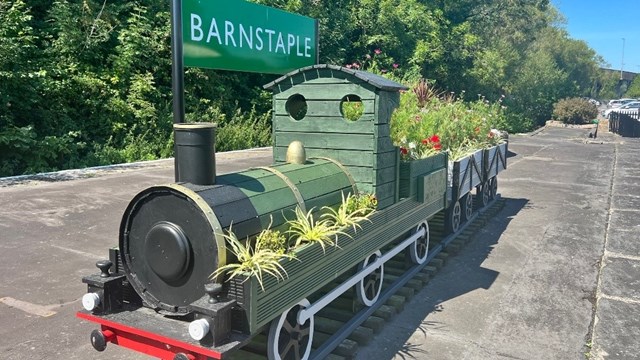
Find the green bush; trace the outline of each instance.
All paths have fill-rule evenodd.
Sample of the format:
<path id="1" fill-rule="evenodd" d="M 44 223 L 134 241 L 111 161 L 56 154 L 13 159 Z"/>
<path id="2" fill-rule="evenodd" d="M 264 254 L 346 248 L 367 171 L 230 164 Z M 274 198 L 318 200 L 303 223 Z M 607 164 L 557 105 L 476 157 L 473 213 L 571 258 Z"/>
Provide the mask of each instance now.
<path id="1" fill-rule="evenodd" d="M 585 124 L 590 123 L 591 120 L 596 118 L 598 113 L 597 108 L 594 104 L 589 103 L 587 100 L 579 98 L 567 98 L 559 101 L 554 105 L 553 115 L 553 119 L 568 124 Z"/>

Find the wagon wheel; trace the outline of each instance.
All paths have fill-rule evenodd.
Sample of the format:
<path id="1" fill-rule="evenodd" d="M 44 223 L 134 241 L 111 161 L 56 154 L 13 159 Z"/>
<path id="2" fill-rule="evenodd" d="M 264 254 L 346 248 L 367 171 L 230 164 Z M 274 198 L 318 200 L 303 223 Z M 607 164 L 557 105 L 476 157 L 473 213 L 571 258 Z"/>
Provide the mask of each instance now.
<path id="1" fill-rule="evenodd" d="M 297 322 L 299 311 L 311 305 L 307 299 L 303 299 L 297 304 L 288 310 L 282 313 L 279 318 L 274 319 L 271 324 L 268 336 L 267 349 L 269 360 L 305 360 L 309 358 L 313 338 L 314 322 L 313 316 L 302 325 Z"/>
<path id="2" fill-rule="evenodd" d="M 381 266 L 377 268 L 371 273 L 363 278 L 356 286 L 357 297 L 359 302 L 366 306 L 371 306 L 376 302 L 381 292 L 384 274 L 384 264 L 381 264 Z M 359 270 L 363 269 L 383 255 L 379 250 L 365 259 L 360 265 Z"/>
<path id="3" fill-rule="evenodd" d="M 429 239 L 430 239 L 428 223 L 426 221 L 417 226 L 417 232 L 424 228 L 425 234 L 417 239 L 414 243 L 409 246 L 409 255 L 413 263 L 418 264 L 422 264 L 426 261 L 428 253 Z"/>
<path id="4" fill-rule="evenodd" d="M 460 202 L 456 201 L 453 205 L 448 211 L 448 220 L 447 218 L 448 226 L 448 230 L 452 233 L 457 232 L 460 226 L 461 220 L 461 209 Z"/>
<path id="5" fill-rule="evenodd" d="M 480 185 L 476 187 L 476 201 L 479 208 L 481 208 L 487 205 L 490 199 L 490 192 L 489 183 L 490 182 L 486 181 Z"/>
<path id="6" fill-rule="evenodd" d="M 493 176 L 489 181 L 489 185 L 490 189 L 489 194 L 489 199 L 493 200 L 497 196 L 498 180 L 496 176 Z"/>
<path id="7" fill-rule="evenodd" d="M 468 193 L 461 198 L 462 208 L 463 219 L 466 221 L 470 219 L 473 213 L 473 198 L 470 193 Z"/>

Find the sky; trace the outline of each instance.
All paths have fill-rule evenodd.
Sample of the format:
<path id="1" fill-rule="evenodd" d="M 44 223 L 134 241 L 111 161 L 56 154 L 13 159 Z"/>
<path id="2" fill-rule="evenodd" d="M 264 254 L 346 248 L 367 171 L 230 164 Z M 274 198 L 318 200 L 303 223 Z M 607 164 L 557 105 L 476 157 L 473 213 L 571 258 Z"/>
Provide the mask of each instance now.
<path id="1" fill-rule="evenodd" d="M 610 68 L 618 70 L 622 67 L 624 71 L 640 73 L 640 1 L 636 0 L 550 0 L 566 19 L 565 27 L 573 39 L 583 40 L 603 58 Z"/>

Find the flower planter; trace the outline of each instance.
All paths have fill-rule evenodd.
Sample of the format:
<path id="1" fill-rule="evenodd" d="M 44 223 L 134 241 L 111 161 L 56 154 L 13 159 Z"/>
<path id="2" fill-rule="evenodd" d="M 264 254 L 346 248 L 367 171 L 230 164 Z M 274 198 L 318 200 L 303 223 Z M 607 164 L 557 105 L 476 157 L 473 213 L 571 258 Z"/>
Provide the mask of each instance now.
<path id="1" fill-rule="evenodd" d="M 445 169 L 447 164 L 447 154 L 443 152 L 426 158 L 409 161 L 401 161 L 399 171 L 399 194 L 400 198 L 415 198 L 418 194 L 418 190 L 419 177 L 432 173 L 441 169 Z"/>
<path id="2" fill-rule="evenodd" d="M 234 328 L 253 335 L 257 333 L 272 320 L 307 296 L 317 291 L 333 281 L 343 273 L 352 269 L 375 251 L 397 240 L 422 221 L 431 217 L 444 208 L 444 195 L 430 203 L 420 203 L 412 199 L 402 200 L 382 211 L 376 212 L 370 217 L 370 221 L 359 223 L 363 227 L 355 232 L 350 228 L 343 230 L 350 236 L 340 235 L 337 241 L 339 247 L 327 246 L 324 251 L 319 244 L 307 244 L 294 250 L 296 260 L 283 259 L 281 263 L 287 273 L 284 280 L 279 280 L 272 276 L 266 274 L 263 279 L 264 291 L 255 277 L 243 278 L 237 277 L 225 284 L 226 295 L 238 302 L 233 316 Z"/>
<path id="3" fill-rule="evenodd" d="M 451 171 L 451 193 L 452 201 L 456 201 L 471 191 L 475 187 L 481 185 L 484 179 L 483 160 L 484 150 L 478 150 L 449 164 Z"/>
<path id="4" fill-rule="evenodd" d="M 483 162 L 484 160 L 484 179 L 485 181 L 494 177 L 500 172 L 506 169 L 507 165 L 507 158 L 508 144 L 505 142 L 486 149 L 484 149 Z"/>

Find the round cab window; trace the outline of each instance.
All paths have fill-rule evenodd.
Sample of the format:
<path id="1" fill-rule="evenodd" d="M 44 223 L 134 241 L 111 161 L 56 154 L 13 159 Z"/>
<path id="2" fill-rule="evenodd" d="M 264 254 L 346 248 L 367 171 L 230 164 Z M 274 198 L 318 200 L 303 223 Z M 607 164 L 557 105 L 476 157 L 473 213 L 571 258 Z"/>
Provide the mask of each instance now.
<path id="1" fill-rule="evenodd" d="M 289 97 L 286 103 L 285 107 L 287 112 L 293 119 L 297 120 L 301 120 L 306 116 L 307 110 L 307 104 L 306 99 L 301 94 L 296 94 L 290 97 Z"/>
<path id="2" fill-rule="evenodd" d="M 340 105 L 341 109 L 341 113 L 344 118 L 350 121 L 356 121 L 362 117 L 364 111 L 364 107 L 362 101 L 360 97 L 356 95 L 348 95 L 343 97 Z"/>

